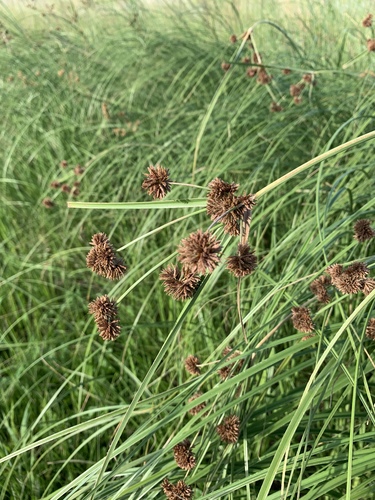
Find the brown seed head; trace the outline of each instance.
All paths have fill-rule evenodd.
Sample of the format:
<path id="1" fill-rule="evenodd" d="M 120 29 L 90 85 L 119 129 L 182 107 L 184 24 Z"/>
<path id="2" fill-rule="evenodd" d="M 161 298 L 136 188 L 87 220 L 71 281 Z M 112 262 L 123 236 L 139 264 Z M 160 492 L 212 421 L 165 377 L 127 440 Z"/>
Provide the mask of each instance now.
<path id="1" fill-rule="evenodd" d="M 292 98 L 294 99 L 293 100 L 294 104 L 299 105 L 302 103 L 302 97 L 296 96 Z"/>
<path id="2" fill-rule="evenodd" d="M 231 44 L 232 43 L 236 43 L 237 42 L 237 38 L 235 34 L 232 34 L 229 39 L 230 39 Z"/>
<path id="3" fill-rule="evenodd" d="M 67 168 L 68 164 L 69 163 L 65 160 L 63 160 L 60 162 L 60 166 L 63 168 Z"/>
<path id="4" fill-rule="evenodd" d="M 331 276 L 332 280 L 332 281 L 338 278 L 342 274 L 343 270 L 343 266 L 339 264 L 331 264 L 326 270 L 326 272 Z"/>
<path id="5" fill-rule="evenodd" d="M 306 307 L 292 307 L 292 319 L 293 325 L 297 330 L 307 334 L 312 333 L 314 329 L 314 325 L 310 314 L 310 310 Z"/>
<path id="6" fill-rule="evenodd" d="M 178 248 L 180 262 L 192 273 L 204 274 L 207 272 L 211 274 L 218 264 L 220 259 L 219 254 L 221 251 L 221 246 L 215 235 L 209 232 L 203 232 L 201 229 L 191 234 L 186 238 L 182 240 Z"/>
<path id="7" fill-rule="evenodd" d="M 368 51 L 375 51 L 375 39 L 368 39 L 367 42 L 367 47 Z"/>
<path id="8" fill-rule="evenodd" d="M 78 165 L 75 166 L 74 170 L 74 174 L 78 176 L 79 175 L 83 174 L 84 170 L 86 170 L 82 166 L 78 164 Z"/>
<path id="9" fill-rule="evenodd" d="M 148 168 L 148 174 L 145 174 L 146 178 L 142 184 L 142 188 L 147 191 L 147 193 L 155 199 L 160 199 L 164 198 L 171 189 L 169 174 L 169 170 L 158 164 L 155 166 L 151 165 Z"/>
<path id="10" fill-rule="evenodd" d="M 270 83 L 272 79 L 272 75 L 268 74 L 266 70 L 263 68 L 262 68 L 258 71 L 258 75 L 257 82 L 263 85 L 269 84 Z"/>
<path id="11" fill-rule="evenodd" d="M 196 464 L 195 456 L 192 451 L 191 444 L 190 440 L 184 440 L 176 445 L 173 449 L 174 454 L 174 458 L 178 466 L 182 469 L 187 470 L 191 470 Z"/>
<path id="12" fill-rule="evenodd" d="M 237 361 L 219 369 L 218 372 L 220 376 L 223 380 L 234 376 L 241 372 L 244 362 L 243 358 Z M 238 350 L 234 350 L 229 346 L 224 349 L 222 353 L 223 357 L 227 357 L 226 361 L 234 359 L 243 353 Z"/>
<path id="13" fill-rule="evenodd" d="M 60 188 L 61 185 L 59 181 L 55 180 L 51 182 L 50 187 L 54 189 L 56 189 Z"/>
<path id="14" fill-rule="evenodd" d="M 374 340 L 375 340 L 375 318 L 370 318 L 367 325 L 366 330 L 366 335 L 369 339 Z"/>
<path id="15" fill-rule="evenodd" d="M 365 296 L 368 296 L 375 288 L 375 280 L 370 278 L 366 278 L 368 279 L 363 280 L 362 285 L 362 290 Z"/>
<path id="16" fill-rule="evenodd" d="M 250 251 L 250 248 L 248 244 L 238 244 L 238 250 L 237 255 L 228 257 L 227 262 L 227 268 L 235 277 L 240 278 L 251 274 L 256 269 L 257 263 L 257 258 L 253 251 Z"/>
<path id="17" fill-rule="evenodd" d="M 64 75 L 65 71 L 64 69 L 59 69 L 61 70 L 58 70 L 57 74 L 60 78 L 61 77 Z"/>
<path id="18" fill-rule="evenodd" d="M 253 67 L 249 67 L 248 69 L 247 67 L 246 75 L 251 78 L 255 77 L 256 76 L 258 72 L 258 68 Z"/>
<path id="19" fill-rule="evenodd" d="M 195 375 L 200 375 L 201 371 L 198 365 L 199 365 L 199 358 L 193 355 L 190 355 L 185 359 L 184 364 L 186 369 L 190 374 Z"/>
<path id="20" fill-rule="evenodd" d="M 371 226 L 371 220 L 367 219 L 359 219 L 354 225 L 354 237 L 357 241 L 362 242 L 369 240 L 375 237 L 375 231 Z"/>
<path id="21" fill-rule="evenodd" d="M 328 276 L 320 276 L 320 277 L 316 279 L 311 283 L 310 288 L 312 292 L 316 297 L 318 301 L 326 304 L 330 302 L 330 300 L 331 300 L 326 287 L 330 285 L 331 283 L 331 278 Z"/>
<path id="22" fill-rule="evenodd" d="M 110 299 L 106 294 L 97 298 L 89 304 L 89 311 L 93 316 L 101 337 L 105 340 L 115 340 L 119 335 L 121 330 L 117 316 L 117 305 L 115 301 Z"/>
<path id="23" fill-rule="evenodd" d="M 43 199 L 42 203 L 44 207 L 48 208 L 49 209 L 54 207 L 54 203 L 51 199 L 51 198 L 46 197 L 48 198 Z"/>
<path id="24" fill-rule="evenodd" d="M 206 210 L 212 221 L 218 221 L 222 222 L 226 233 L 236 236 L 240 234 L 240 221 L 244 219 L 245 214 L 249 214 L 256 202 L 254 195 L 250 194 L 249 195 L 237 196 L 234 194 L 238 188 L 238 184 L 233 183 L 231 184 L 225 182 L 220 179 L 216 178 L 209 184 L 210 190 L 207 196 L 207 201 Z"/>
<path id="25" fill-rule="evenodd" d="M 221 440 L 228 443 L 235 443 L 238 441 L 240 426 L 240 419 L 236 415 L 232 415 L 225 418 L 222 424 L 217 426 L 216 430 L 219 435 Z"/>
<path id="26" fill-rule="evenodd" d="M 226 72 L 227 71 L 231 68 L 231 64 L 226 62 L 222 62 L 221 65 L 222 70 Z"/>
<path id="27" fill-rule="evenodd" d="M 304 74 L 302 78 L 305 83 L 312 84 L 314 80 L 314 75 L 310 73 L 305 73 L 307 74 Z"/>
<path id="28" fill-rule="evenodd" d="M 365 27 L 371 27 L 372 25 L 372 14 L 369 13 L 362 21 L 362 26 Z"/>
<path id="29" fill-rule="evenodd" d="M 176 266 L 170 265 L 161 271 L 159 278 L 163 283 L 165 292 L 176 300 L 185 300 L 192 297 L 199 286 L 200 278 L 197 274 L 193 273 L 186 269 L 182 271 Z"/>
<path id="30" fill-rule="evenodd" d="M 247 64 L 249 64 L 251 62 L 251 58 L 247 56 L 246 56 L 242 58 L 242 63 Z"/>
<path id="31" fill-rule="evenodd" d="M 290 94 L 292 97 L 296 97 L 300 96 L 301 93 L 304 88 L 304 84 L 302 83 L 298 84 L 292 84 L 290 87 Z"/>
<path id="32" fill-rule="evenodd" d="M 276 102 L 272 102 L 270 106 L 270 111 L 273 112 L 281 112 L 283 109 L 281 105 Z"/>
<path id="33" fill-rule="evenodd" d="M 87 267 L 100 276 L 113 280 L 120 279 L 125 273 L 126 267 L 122 259 L 118 256 L 116 254 L 107 236 L 103 233 L 97 233 L 92 237 L 91 244 L 93 247 L 89 252 L 86 258 Z"/>
<path id="34" fill-rule="evenodd" d="M 194 407 L 189 410 L 189 412 L 191 415 L 195 415 L 199 413 L 205 409 L 206 408 L 206 404 L 207 403 L 203 402 Z M 189 403 L 202 396 L 202 392 L 198 392 L 192 396 L 188 401 Z"/>
<path id="35" fill-rule="evenodd" d="M 71 187 L 67 184 L 62 184 L 61 187 L 62 192 L 69 194 L 71 191 Z"/>
<path id="36" fill-rule="evenodd" d="M 287 75 L 291 73 L 291 70 L 288 68 L 284 68 L 282 71 L 283 74 Z"/>
<path id="37" fill-rule="evenodd" d="M 180 480 L 174 485 L 169 482 L 168 478 L 165 478 L 162 483 L 161 486 L 168 500 L 191 500 L 193 497 L 193 491 L 184 481 Z"/>

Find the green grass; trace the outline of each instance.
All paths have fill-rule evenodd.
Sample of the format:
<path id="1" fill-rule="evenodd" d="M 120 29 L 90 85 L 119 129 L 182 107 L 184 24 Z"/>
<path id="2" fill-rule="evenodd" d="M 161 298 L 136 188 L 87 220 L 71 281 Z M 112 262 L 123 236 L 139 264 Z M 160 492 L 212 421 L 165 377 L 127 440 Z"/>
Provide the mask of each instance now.
<path id="1" fill-rule="evenodd" d="M 374 130 L 374 54 L 366 51 L 366 39 L 375 37 L 372 29 L 361 27 L 361 20 L 369 11 L 371 3 L 338 9 L 335 2 L 304 4 L 296 17 L 268 1 L 258 5 L 255 11 L 237 10 L 232 2 L 190 3 L 150 10 L 133 1 L 121 6 L 102 2 L 95 6 L 80 5 L 43 16 L 43 8 L 15 16 L 3 4 L 0 20 L 13 39 L 0 48 L 1 87 L 0 290 L 1 359 L 0 499 L 162 499 L 161 480 L 185 480 L 194 490 L 196 499 L 367 499 L 374 498 L 374 348 L 364 329 L 373 312 L 374 296 L 333 294 L 330 304 L 318 305 L 308 286 L 329 264 L 365 260 L 374 276 L 374 240 L 360 244 L 353 239 L 353 222 L 364 217 L 375 221 L 373 137 L 358 139 Z M 260 261 L 255 273 L 241 281 L 238 305 L 237 280 L 225 270 L 225 257 L 236 252 L 237 239 L 222 234 L 220 226 L 213 228 L 225 248 L 221 265 L 205 279 L 194 298 L 182 304 L 165 295 L 158 274 L 166 262 L 174 262 L 178 242 L 198 228 L 207 229 L 211 223 L 204 209 L 207 184 L 217 176 L 240 185 L 241 193 L 259 193 L 253 214 L 249 243 Z M 129 267 L 125 278 L 114 283 L 92 274 L 84 262 L 92 235 L 105 231 Z M 115 342 L 103 343 L 88 312 L 87 303 L 105 293 L 118 300 L 122 334 Z M 241 33 L 262 19 L 253 29 L 253 40 L 273 78 L 269 87 L 257 84 L 239 61 L 249 52 L 248 43 L 232 45 L 228 36 Z M 140 186 L 149 165 L 159 163 L 170 169 L 172 180 L 203 187 L 174 186 L 164 202 L 152 202 Z M 290 307 L 307 303 L 312 311 L 317 335 L 305 342 L 290 322 Z M 187 438 L 193 441 L 198 465 L 187 475 L 175 465 L 172 446 Z M 224 446 L 214 430 L 222 418 L 234 412 L 242 420 L 238 444 Z M 220 353 L 228 344 L 242 352 L 243 366 L 238 374 L 222 382 L 216 371 L 227 362 Z M 313 71 L 318 85 L 305 88 L 301 105 L 293 104 L 288 87 Z M 189 376 L 182 363 L 189 354 L 196 354 L 205 366 L 200 377 Z M 54 179 L 70 185 L 80 179 L 78 197 L 49 187 Z M 208 414 L 191 416 L 187 410 L 205 400 Z M 281 113 L 270 113 L 269 106 L 275 99 L 284 107 Z M 234 63 L 226 74 L 221 69 L 222 60 Z M 55 206 L 48 210 L 41 202 L 50 196 Z M 238 307 L 241 311 L 248 341 L 244 341 Z M 190 404 L 187 400 L 199 390 L 205 394 Z M 79 177 L 73 170 L 78 163 L 86 168 Z M 108 104 L 109 121 L 102 113 L 102 103 Z M 295 175 L 291 172 L 316 157 Z M 290 75 L 281 74 L 284 67 L 294 69 Z"/>

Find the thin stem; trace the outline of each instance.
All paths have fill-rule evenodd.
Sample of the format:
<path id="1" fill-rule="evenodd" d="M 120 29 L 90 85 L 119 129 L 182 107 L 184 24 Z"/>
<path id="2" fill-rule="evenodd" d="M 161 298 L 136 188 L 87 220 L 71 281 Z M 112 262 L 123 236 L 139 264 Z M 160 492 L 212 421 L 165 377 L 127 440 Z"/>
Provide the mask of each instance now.
<path id="1" fill-rule="evenodd" d="M 197 185 L 188 183 L 174 182 L 173 181 L 169 183 L 172 185 L 177 185 L 181 186 L 192 187 L 200 189 L 209 190 L 209 188 L 207 187 Z"/>
<path id="2" fill-rule="evenodd" d="M 241 309 L 241 278 L 238 278 L 237 287 L 237 307 L 239 319 L 244 338 L 245 343 L 248 343 L 248 339 L 246 333 L 245 327 L 244 326 L 242 314 Z"/>

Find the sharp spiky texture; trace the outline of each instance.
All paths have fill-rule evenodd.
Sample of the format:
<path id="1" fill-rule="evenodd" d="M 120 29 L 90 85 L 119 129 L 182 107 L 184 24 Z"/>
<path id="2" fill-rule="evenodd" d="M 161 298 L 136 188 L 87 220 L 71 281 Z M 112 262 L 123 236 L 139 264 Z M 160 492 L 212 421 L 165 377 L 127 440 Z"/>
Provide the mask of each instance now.
<path id="1" fill-rule="evenodd" d="M 110 299 L 106 294 L 97 298 L 89 304 L 89 311 L 93 316 L 101 337 L 105 340 L 115 340 L 119 335 L 121 330 L 117 316 L 117 305 L 115 301 Z"/>
<path id="2" fill-rule="evenodd" d="M 194 375 L 198 375 L 202 372 L 201 371 L 198 365 L 199 365 L 199 358 L 193 355 L 190 355 L 185 359 L 184 364 L 186 369 L 190 374 Z"/>
<path id="3" fill-rule="evenodd" d="M 182 240 L 178 248 L 180 262 L 183 264 L 184 268 L 189 270 L 192 273 L 204 274 L 213 272 L 220 260 L 221 246 L 215 235 L 209 232 L 205 232 L 199 230 Z"/>
<path id="4" fill-rule="evenodd" d="M 354 225 L 354 237 L 357 241 L 362 242 L 364 242 L 371 239 L 375 237 L 375 231 L 371 226 L 371 220 L 367 219 L 359 219 Z"/>
<path id="5" fill-rule="evenodd" d="M 234 236 L 239 235 L 240 231 L 240 222 L 244 217 L 246 213 L 249 214 L 256 203 L 254 195 L 250 194 L 241 196 L 234 195 L 238 188 L 238 184 L 233 183 L 229 184 L 216 177 L 209 185 L 210 190 L 207 196 L 207 203 L 206 210 L 212 221 L 218 221 L 223 224 L 225 232 Z"/>
<path id="6" fill-rule="evenodd" d="M 327 287 L 331 284 L 331 280 L 330 276 L 320 276 L 320 277 L 316 279 L 311 283 L 310 288 L 312 292 L 316 297 L 318 301 L 326 304 L 330 302 L 330 295 L 328 294 Z"/>
<path id="7" fill-rule="evenodd" d="M 176 300 L 185 300 L 193 296 L 199 285 L 200 281 L 200 277 L 196 274 L 186 269 L 182 271 L 175 265 L 170 265 L 160 272 L 160 279 L 163 283 L 165 292 Z"/>
<path id="8" fill-rule="evenodd" d="M 310 314 L 310 310 L 306 307 L 292 307 L 292 318 L 293 326 L 299 331 L 307 334 L 312 333 L 314 329 L 314 325 Z"/>
<path id="9" fill-rule="evenodd" d="M 220 437 L 222 441 L 229 443 L 235 443 L 238 441 L 240 426 L 240 419 L 236 415 L 232 415 L 225 418 L 222 424 L 217 426 L 216 430 Z"/>
<path id="10" fill-rule="evenodd" d="M 187 485 L 184 481 L 180 480 L 175 485 L 171 483 L 166 477 L 162 482 L 161 486 L 168 500 L 191 500 L 193 497 L 193 492 L 192 488 Z"/>
<path id="11" fill-rule="evenodd" d="M 363 280 L 362 286 L 362 290 L 365 296 L 368 296 L 375 288 L 375 280 L 371 278 L 366 278 L 368 279 Z"/>
<path id="12" fill-rule="evenodd" d="M 375 51 L 375 39 L 368 39 L 367 42 L 367 47 L 368 51 Z"/>
<path id="13" fill-rule="evenodd" d="M 192 451 L 191 444 L 190 440 L 185 440 L 175 445 L 173 449 L 175 462 L 179 467 L 185 470 L 190 470 L 195 467 L 196 462 L 195 457 Z"/>
<path id="14" fill-rule="evenodd" d="M 93 247 L 88 254 L 86 258 L 87 267 L 100 276 L 113 280 L 119 279 L 126 273 L 126 267 L 122 259 L 118 256 L 116 254 L 106 234 L 102 233 L 97 233 L 92 236 L 91 244 Z"/>
<path id="15" fill-rule="evenodd" d="M 151 165 L 148 168 L 148 173 L 145 174 L 146 177 L 142 184 L 142 188 L 146 190 L 149 195 L 156 199 L 160 199 L 164 198 L 171 189 L 170 179 L 169 174 L 169 170 L 158 164 L 155 166 Z"/>
<path id="16" fill-rule="evenodd" d="M 341 265 L 336 264 L 327 268 L 327 272 L 331 275 L 332 283 L 341 293 L 346 294 L 355 294 L 363 289 L 363 282 L 366 278 L 369 273 L 369 270 L 366 264 L 362 262 L 356 262 L 346 268 L 345 271 Z"/>
<path id="17" fill-rule="evenodd" d="M 238 250 L 237 255 L 233 256 L 229 256 L 227 260 L 227 268 L 235 277 L 239 278 L 244 277 L 253 273 L 256 268 L 257 264 L 257 258 L 253 251 L 250 251 L 250 248 L 248 244 L 238 244 Z"/>

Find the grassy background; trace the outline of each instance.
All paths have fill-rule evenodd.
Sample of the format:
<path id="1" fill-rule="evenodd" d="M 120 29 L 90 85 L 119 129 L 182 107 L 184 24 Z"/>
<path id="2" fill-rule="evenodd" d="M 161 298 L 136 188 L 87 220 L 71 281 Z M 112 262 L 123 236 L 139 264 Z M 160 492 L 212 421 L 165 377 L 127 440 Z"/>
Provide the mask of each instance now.
<path id="1" fill-rule="evenodd" d="M 172 446 L 186 438 L 194 439 L 198 466 L 184 478 L 195 490 L 195 498 L 304 498 L 374 498 L 374 437 L 372 344 L 363 335 L 373 307 L 373 297 L 334 295 L 331 303 L 323 307 L 311 302 L 318 335 L 305 342 L 287 319 L 291 308 L 312 298 L 309 285 L 330 263 L 365 259 L 371 269 L 374 265 L 374 242 L 360 245 L 352 238 L 352 223 L 359 218 L 375 218 L 373 141 L 347 149 L 261 196 L 252 220 L 250 243 L 260 260 L 257 272 L 242 282 L 240 303 L 249 342 L 244 344 L 237 311 L 237 282 L 221 265 L 186 306 L 166 297 L 158 278 L 161 262 L 172 256 L 180 239 L 210 223 L 204 212 L 187 207 L 162 210 L 68 210 L 67 200 L 104 202 L 149 201 L 140 187 L 147 165 L 159 162 L 170 169 L 173 180 L 206 186 L 215 176 L 241 184 L 241 192 L 256 192 L 307 160 L 374 129 L 374 55 L 366 51 L 366 39 L 374 37 L 371 29 L 362 29 L 361 20 L 369 11 L 371 2 L 340 7 L 334 2 L 289 5 L 266 1 L 253 8 L 232 2 L 176 2 L 156 9 L 136 2 L 78 2 L 50 12 L 47 7 L 25 8 L 21 15 L 2 4 L 1 19 L 3 35 L 12 39 L 0 48 L 2 125 L 1 129 L 0 304 L 1 340 L 1 499 L 67 498 L 123 499 L 162 498 L 160 483 L 166 475 L 174 482 L 186 476 L 174 464 Z M 92 233 L 105 231 L 124 258 L 130 270 L 116 285 L 91 274 L 84 263 Z M 229 43 L 229 37 L 266 18 L 275 24 L 257 24 L 253 37 L 274 80 L 266 87 L 245 76 L 246 67 L 235 63 L 227 74 L 221 70 L 221 61 L 232 61 L 240 46 Z M 123 334 L 115 343 L 103 343 L 87 313 L 87 303 L 105 292 L 118 299 Z M 217 361 L 227 344 L 240 348 L 245 362 L 239 374 L 223 383 L 217 375 Z M 235 412 L 242 421 L 240 441 L 235 447 L 221 444 L 214 429 L 223 416 Z M 318 86 L 305 88 L 302 105 L 293 105 L 288 87 L 313 70 Z M 204 418 L 188 416 L 186 402 L 199 388 L 210 411 Z M 182 361 L 194 352 L 207 366 L 196 379 L 186 373 Z M 169 199 L 205 198 L 205 190 L 174 186 Z M 70 185 L 80 179 L 78 197 L 49 187 L 54 179 Z M 137 241 L 132 240 L 185 215 L 184 219 Z M 235 238 L 224 238 L 225 255 L 235 252 Z M 282 113 L 270 113 L 269 106 L 275 99 L 284 107 Z M 50 196 L 55 206 L 48 210 L 41 202 Z M 80 177 L 73 172 L 78 163 L 86 168 Z M 257 347 L 265 336 L 275 330 L 267 343 Z M 294 69 L 290 75 L 281 74 L 285 66 Z M 106 102 L 109 120 L 101 110 Z M 246 45 L 239 57 L 250 53 Z"/>

